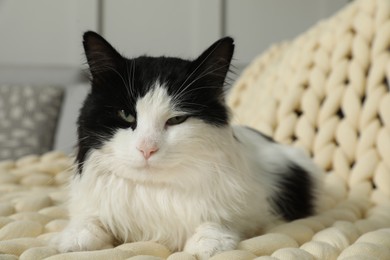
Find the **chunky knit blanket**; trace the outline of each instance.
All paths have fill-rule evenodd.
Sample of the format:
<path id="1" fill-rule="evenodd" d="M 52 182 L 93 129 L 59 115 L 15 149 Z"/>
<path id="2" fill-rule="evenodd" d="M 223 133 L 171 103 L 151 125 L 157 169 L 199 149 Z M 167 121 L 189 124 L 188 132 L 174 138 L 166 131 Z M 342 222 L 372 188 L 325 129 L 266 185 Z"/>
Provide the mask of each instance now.
<path id="1" fill-rule="evenodd" d="M 321 201 L 321 212 L 314 216 L 273 227 L 260 236 L 241 241 L 236 250 L 225 252 L 212 257 L 213 260 L 248 259 L 390 259 L 390 8 L 390 0 L 356 0 L 329 20 L 321 22 L 293 41 L 276 45 L 254 61 L 246 70 L 233 88 L 229 97 L 229 103 L 233 110 L 235 122 L 252 126 L 272 136 L 278 141 L 302 148 L 325 170 L 325 191 Z M 0 259 L 49 259 L 53 260 L 82 259 L 196 259 L 185 252 L 170 252 L 165 246 L 152 242 L 127 243 L 114 248 L 97 251 L 60 254 L 57 250 L 48 246 L 47 241 L 53 234 L 62 230 L 68 221 L 66 206 L 66 185 L 72 174 L 72 160 L 67 156 L 56 151 L 40 156 L 28 156 L 15 161 L 0 161 Z"/>

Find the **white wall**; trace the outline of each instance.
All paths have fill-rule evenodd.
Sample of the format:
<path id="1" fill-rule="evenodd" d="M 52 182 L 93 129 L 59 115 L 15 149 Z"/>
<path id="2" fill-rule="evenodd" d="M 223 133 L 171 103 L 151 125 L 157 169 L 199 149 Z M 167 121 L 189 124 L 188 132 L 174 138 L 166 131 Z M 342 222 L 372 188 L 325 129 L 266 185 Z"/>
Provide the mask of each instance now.
<path id="1" fill-rule="evenodd" d="M 118 0 L 114 1 L 104 0 L 103 5 L 103 24 L 102 33 L 116 46 L 124 53 L 131 57 L 145 54 L 158 56 L 161 55 L 167 55 L 185 57 L 194 57 L 199 54 L 204 48 L 216 40 L 221 37 L 221 4 L 222 0 L 198 0 L 194 1 L 186 0 L 166 0 L 162 1 L 150 0 Z"/>
<path id="2" fill-rule="evenodd" d="M 245 0 L 241 1 L 233 0 L 226 0 L 225 25 L 225 34 L 230 35 L 234 37 L 237 45 L 235 56 L 237 64 L 246 65 L 257 55 L 262 52 L 274 43 L 292 39 L 312 26 L 320 20 L 330 16 L 346 4 L 349 0 Z"/>
<path id="3" fill-rule="evenodd" d="M 65 0 L 2 0 L 0 3 L 0 33 L 1 37 L 0 46 L 0 66 L 78 66 L 82 63 L 81 33 L 87 29 L 97 29 L 97 0 Z"/>
<path id="4" fill-rule="evenodd" d="M 81 39 L 82 33 L 87 30 L 98 30 L 123 52 L 129 56 L 135 56 L 143 54 L 156 55 L 172 55 L 186 57 L 194 57 L 210 44 L 224 35 L 234 36 L 237 45 L 235 58 L 241 63 L 248 63 L 272 43 L 291 38 L 305 30 L 319 20 L 329 16 L 345 4 L 349 0 L 181 0 L 66 0 L 0 0 L 0 67 L 32 66 L 37 67 L 80 67 L 84 60 Z"/>
<path id="5" fill-rule="evenodd" d="M 29 84 L 74 84 L 82 80 L 80 69 L 84 61 L 81 39 L 82 32 L 88 29 L 97 30 L 98 24 L 98 0 L 32 0 L 0 0 L 0 83 Z"/>

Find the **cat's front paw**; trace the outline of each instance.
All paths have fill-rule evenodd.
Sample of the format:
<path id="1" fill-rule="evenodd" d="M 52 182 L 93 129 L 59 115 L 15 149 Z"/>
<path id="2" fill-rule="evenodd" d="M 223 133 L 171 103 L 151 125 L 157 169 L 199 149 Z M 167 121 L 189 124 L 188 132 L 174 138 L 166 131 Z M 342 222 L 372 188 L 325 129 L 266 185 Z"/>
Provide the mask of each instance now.
<path id="1" fill-rule="evenodd" d="M 51 239 L 50 244 L 56 248 L 60 252 L 67 252 L 88 251 L 104 249 L 108 248 L 112 248 L 112 238 L 104 231 L 99 227 L 91 224 L 84 227 L 80 228 L 70 226 L 60 233 Z"/>
<path id="2" fill-rule="evenodd" d="M 185 246 L 184 251 L 196 256 L 198 260 L 206 260 L 217 253 L 229 250 L 234 250 L 236 247 L 239 240 L 239 236 L 233 232 L 225 228 L 218 224 L 214 223 L 204 223 L 198 227 L 194 235 L 188 239 Z"/>

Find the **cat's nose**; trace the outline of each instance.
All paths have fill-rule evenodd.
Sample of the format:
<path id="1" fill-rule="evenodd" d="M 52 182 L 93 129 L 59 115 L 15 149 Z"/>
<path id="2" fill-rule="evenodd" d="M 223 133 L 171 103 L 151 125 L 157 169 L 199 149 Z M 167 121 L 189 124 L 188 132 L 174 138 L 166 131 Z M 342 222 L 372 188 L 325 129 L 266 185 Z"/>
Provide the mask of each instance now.
<path id="1" fill-rule="evenodd" d="M 155 153 L 159 150 L 158 147 L 154 146 L 150 147 L 137 147 L 137 148 L 143 155 L 145 159 L 148 159 Z"/>

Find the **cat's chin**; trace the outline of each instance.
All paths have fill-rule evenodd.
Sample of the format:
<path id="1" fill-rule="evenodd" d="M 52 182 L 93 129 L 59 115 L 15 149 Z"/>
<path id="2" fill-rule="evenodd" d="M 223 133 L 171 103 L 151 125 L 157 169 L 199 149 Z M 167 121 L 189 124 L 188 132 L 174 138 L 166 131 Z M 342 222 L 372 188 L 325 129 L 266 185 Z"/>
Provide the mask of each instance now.
<path id="1" fill-rule="evenodd" d="M 170 178 L 173 176 L 167 171 L 163 171 L 154 169 L 150 167 L 148 168 L 144 167 L 146 168 L 139 169 L 137 170 L 133 169 L 132 172 L 119 172 L 113 173 L 117 176 L 116 177 L 127 180 L 131 181 L 131 182 L 147 184 L 145 183 L 155 183 L 153 184 L 160 183 L 168 183 L 172 182 L 175 178 Z"/>
<path id="2" fill-rule="evenodd" d="M 131 168 L 142 172 L 143 171 L 147 173 L 151 173 L 163 170 L 169 168 L 176 166 L 174 165 L 169 165 L 166 163 L 160 163 L 159 161 L 151 160 L 143 160 L 141 161 L 140 161 L 131 165 Z"/>
<path id="3" fill-rule="evenodd" d="M 172 175 L 171 173 L 176 171 L 172 171 L 178 164 L 161 164 L 145 161 L 144 162 L 140 162 L 136 164 L 132 164 L 131 166 L 124 167 L 120 170 L 114 172 L 115 175 L 122 178 L 133 180 L 140 180 L 144 181 L 151 180 L 155 181 L 161 177 L 166 180 L 168 175 Z"/>

